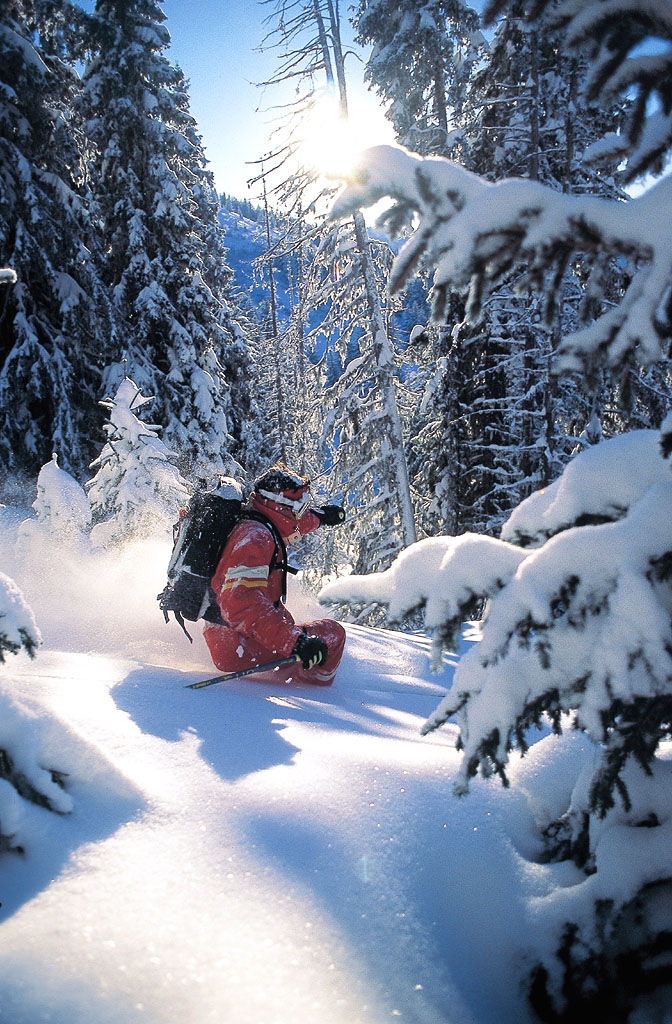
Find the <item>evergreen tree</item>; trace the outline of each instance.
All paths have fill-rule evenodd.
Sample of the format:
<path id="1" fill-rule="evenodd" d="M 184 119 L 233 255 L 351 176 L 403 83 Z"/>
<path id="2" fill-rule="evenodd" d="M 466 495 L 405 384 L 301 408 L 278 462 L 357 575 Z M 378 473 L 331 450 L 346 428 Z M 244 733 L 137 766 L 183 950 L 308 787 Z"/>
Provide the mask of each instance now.
<path id="1" fill-rule="evenodd" d="M 476 12 L 460 0 L 431 0 L 420 5 L 413 0 L 360 0 L 354 18 L 359 43 L 374 46 L 367 60 L 365 76 L 381 97 L 400 143 L 418 153 L 452 155 L 459 144 L 459 115 L 474 66 L 480 61 L 485 46 Z"/>
<path id="2" fill-rule="evenodd" d="M 245 343 L 229 302 L 230 271 L 226 265 L 222 233 L 217 220 L 218 200 L 189 107 L 184 75 L 163 56 L 170 40 L 158 0 L 98 0 L 91 23 L 92 52 L 85 69 L 79 112 L 87 127 L 88 167 L 105 257 L 103 276 L 112 294 L 117 328 L 110 342 L 108 381 L 125 357 L 140 386 L 156 395 L 157 412 L 183 466 L 202 479 L 229 468 L 229 459 L 242 439 L 244 419 L 251 412 Z"/>
<path id="3" fill-rule="evenodd" d="M 51 461 L 42 466 L 37 479 L 37 494 L 32 506 L 36 518 L 23 520 L 17 534 L 16 551 L 19 557 L 28 562 L 32 557 L 36 563 L 48 553 L 52 563 L 55 549 L 70 551 L 81 547 L 88 542 L 88 534 L 91 524 L 91 508 L 86 493 L 73 477 L 59 467 L 57 454 L 53 453 Z M 45 542 L 40 551 L 35 551 L 35 542 L 39 543 L 41 539 Z"/>
<path id="4" fill-rule="evenodd" d="M 158 427 L 145 424 L 136 414 L 151 398 L 143 396 L 139 387 L 127 376 L 118 387 L 114 399 L 102 401 L 101 405 L 109 410 L 109 421 L 105 427 L 108 439 L 100 455 L 92 464 L 96 474 L 86 485 L 92 508 L 93 525 L 91 539 L 94 546 L 110 548 L 133 539 L 167 533 L 181 508 L 188 502 L 189 494 L 186 484 L 171 461 L 171 453 L 158 435 Z"/>
<path id="5" fill-rule="evenodd" d="M 622 202 L 627 199 L 615 173 L 599 174 L 585 157 L 606 131 L 623 122 L 627 102 L 613 98 L 603 110 L 598 104 L 579 101 L 579 84 L 585 71 L 585 59 L 565 48 L 562 34 L 548 25 L 526 20 L 523 3 L 515 3 L 496 26 L 486 66 L 475 75 L 471 87 L 476 115 L 467 129 L 470 168 L 492 181 L 521 175 L 567 194 L 590 194 Z M 509 384 L 506 402 L 496 405 L 503 445 L 507 436 L 517 441 L 521 455 L 509 454 L 514 474 L 520 482 L 516 500 L 558 475 L 592 418 L 597 415 L 607 436 L 625 427 L 628 411 L 622 412 L 619 423 L 609 420 L 606 410 L 618 406 L 619 397 L 603 375 L 588 381 L 578 377 L 559 379 L 549 373 L 551 352 L 563 334 L 575 329 L 588 304 L 618 301 L 632 267 L 622 260 L 595 257 L 589 252 L 579 252 L 561 268 L 553 318 L 546 318 L 540 298 L 528 289 L 527 267 L 519 263 L 482 306 L 486 331 L 503 339 L 502 358 Z M 510 326 L 502 338 L 502 324 Z"/>
<path id="6" fill-rule="evenodd" d="M 255 250 L 250 259 L 252 274 L 252 300 L 249 315 L 256 327 L 250 347 L 257 386 L 257 401 L 263 409 L 265 466 L 280 461 L 306 469 L 307 449 L 307 411 L 312 385 L 306 378 L 306 359 L 299 293 L 302 287 L 300 279 L 301 242 L 286 247 L 289 232 L 269 203 L 264 165 L 262 160 L 260 179 L 261 189 L 258 227 L 254 236 Z"/>
<path id="7" fill-rule="evenodd" d="M 669 763 L 659 755 L 672 734 L 672 635 L 669 613 L 672 532 L 667 511 L 672 493 L 669 459 L 672 415 L 663 432 L 636 431 L 592 447 L 570 463 L 562 477 L 518 506 L 505 527 L 502 540 L 474 535 L 431 538 L 408 548 L 385 573 L 366 577 L 348 576 L 324 588 L 322 600 L 385 603 L 396 621 L 423 607 L 426 626 L 434 631 L 438 665 L 443 647 L 454 651 L 461 624 L 487 603 L 479 640 L 460 660 L 451 690 L 423 728 L 426 733 L 455 717 L 460 730 L 458 746 L 465 753 L 454 791 L 464 796 L 474 774 L 499 775 L 506 786 L 510 752 L 527 750 L 532 728 L 579 729 L 594 742 L 594 755 L 576 766 L 575 784 L 566 804 L 537 822 L 541 863 L 571 861 L 582 871 L 562 892 L 567 915 L 559 920 L 557 959 L 545 952 L 530 979 L 530 996 L 543 1021 L 573 1021 L 586 1005 L 619 1010 L 623 1017 L 605 1013 L 606 1019 L 626 1022 L 638 998 L 659 986 L 665 974 L 656 970 L 656 951 L 669 949 L 669 912 L 664 910 L 672 886 L 669 857 L 660 853 L 669 848 Z M 600 878 L 600 836 L 611 827 L 621 842 L 634 843 L 649 867 L 645 885 L 635 895 L 627 885 L 615 893 Z M 597 873 L 595 889 L 580 881 Z M 634 916 L 642 928 L 628 931 Z"/>
<path id="8" fill-rule="evenodd" d="M 305 435 L 301 432 L 303 392 L 294 382 L 304 354 L 300 344 L 295 358 L 295 348 L 284 344 L 284 335 L 292 318 L 291 279 L 290 265 L 294 257 L 277 258 L 274 249 L 278 235 L 276 218 L 269 206 L 259 208 L 246 203 L 255 216 L 251 220 L 237 209 L 246 210 L 246 204 L 227 199 L 220 210 L 220 221 L 226 233 L 227 257 L 233 269 L 234 279 L 231 296 L 236 309 L 236 319 L 245 337 L 249 363 L 242 386 L 248 388 L 249 412 L 246 417 L 238 460 L 246 468 L 250 481 L 275 461 L 287 461 L 297 465 L 303 456 Z M 289 394 L 292 414 L 288 419 L 289 429 L 281 433 L 279 427 L 285 416 Z M 234 418 L 243 411 L 243 402 L 238 398 L 234 403 Z M 234 389 L 239 396 L 242 387 L 238 386 Z"/>
<path id="9" fill-rule="evenodd" d="M 590 255 L 580 254 L 564 269 L 553 319 L 546 319 L 541 298 L 528 290 L 525 265 L 517 265 L 483 306 L 485 333 L 498 339 L 500 351 L 483 349 L 481 355 L 486 374 L 498 365 L 505 372 L 507 387 L 492 407 L 497 422 L 493 432 L 493 450 L 500 452 L 493 465 L 493 488 L 506 494 L 495 524 L 497 533 L 511 508 L 533 491 L 556 477 L 585 434 L 588 422 L 597 415 L 602 422 L 606 396 L 605 379 L 589 383 L 578 377 L 557 379 L 551 372 L 551 353 L 562 334 L 575 327 L 590 280 Z M 559 34 L 526 21 L 519 6 L 498 24 L 489 52 L 488 69 L 475 77 L 472 90 L 480 112 L 469 130 L 471 167 L 492 181 L 519 174 L 563 192 L 581 194 L 589 190 L 613 199 L 625 197 L 611 177 L 599 178 L 581 158 L 590 144 L 600 137 L 607 119 L 616 124 L 619 110 L 601 111 L 593 105 L 583 106 L 576 102 L 580 65 L 575 55 L 565 53 Z M 612 273 L 610 299 L 616 299 L 624 274 Z"/>
<path id="10" fill-rule="evenodd" d="M 307 269 L 308 287 L 320 296 L 328 309 L 316 332 L 316 342 L 323 348 L 325 371 L 332 370 L 331 377 L 315 404 L 315 428 L 328 468 L 327 491 L 343 494 L 357 524 L 350 537 L 339 537 L 340 550 L 329 555 L 338 562 L 355 565 L 359 571 L 386 566 L 415 530 L 405 465 L 405 454 L 394 441 L 402 436 L 400 408 L 404 387 L 400 380 L 391 327 L 392 312 L 397 304 L 386 299 L 386 284 L 392 257 L 388 243 L 367 236 L 363 217 L 323 231 L 320 248 Z M 407 493 L 407 518 L 405 530 L 398 490 L 400 453 L 404 456 L 403 477 Z M 336 361 L 339 370 L 332 372 Z"/>
<path id="11" fill-rule="evenodd" d="M 326 590 L 327 599 L 388 602 L 395 617 L 424 606 L 427 626 L 436 633 L 437 651 L 452 644 L 464 617 L 481 616 L 481 641 L 460 663 L 453 688 L 427 725 L 428 730 L 457 715 L 465 757 L 457 789 L 462 792 L 478 769 L 505 777 L 510 750 L 526 751 L 528 729 L 546 715 L 557 731 L 570 721 L 596 742 L 591 775 L 578 778 L 569 803 L 553 821 L 539 822 L 547 860 L 571 860 L 597 883 L 566 890 L 555 955 L 543 954 L 530 979 L 530 998 L 541 1019 L 561 1023 L 598 1007 L 613 1021 L 632 1020 L 660 1008 L 669 989 L 669 925 L 670 859 L 655 852 L 669 849 L 668 774 L 661 753 L 672 732 L 670 594 L 672 551 L 669 514 L 672 414 L 658 431 L 632 432 L 595 445 L 574 459 L 554 484 L 531 495 L 510 517 L 500 539 L 472 536 L 429 539 L 404 552 L 388 573 L 364 580 L 351 577 Z M 338 216 L 388 193 L 395 201 L 389 219 L 397 224 L 415 210 L 417 230 L 398 255 L 391 284 L 399 287 L 424 255 L 435 269 L 433 302 L 436 320 L 444 323 L 454 291 L 469 288 L 464 318 L 477 322 L 485 303 L 517 265 L 523 267 L 529 284 L 543 292 L 551 322 L 572 258 L 629 260 L 633 275 L 617 304 L 596 287 L 583 311 L 587 319 L 560 339 L 553 359 L 557 373 L 582 371 L 591 385 L 607 370 L 622 384 L 637 364 L 647 370 L 658 362 L 669 373 L 671 263 L 664 216 L 672 207 L 672 189 L 666 176 L 629 203 L 588 195 L 571 195 L 532 180 L 510 179 L 493 184 L 449 161 L 428 161 L 396 152 L 394 168 L 387 147 L 369 152 L 333 211 Z M 661 139 L 669 153 L 672 124 L 659 114 L 669 108 L 672 55 L 670 5 L 612 4 L 585 0 L 552 8 L 553 25 L 567 21 L 569 41 L 592 43 L 586 89 L 609 109 L 620 88 L 631 91 L 638 116 L 625 122 L 618 153 L 631 144 L 630 175 L 659 168 Z M 610 824 L 623 842 L 636 843 L 652 870 L 627 898 L 603 886 L 595 843 Z M 663 44 L 652 63 L 637 50 L 639 42 L 655 31 Z M 592 153 L 614 152 L 614 139 Z M 599 425 L 588 424 L 594 440 L 600 437 Z"/>
<path id="12" fill-rule="evenodd" d="M 608 434 L 621 427 L 627 412 L 614 417 L 618 399 L 627 405 L 627 396 L 607 393 L 604 381 L 558 380 L 549 374 L 551 351 L 562 333 L 576 324 L 581 305 L 602 290 L 610 301 L 616 299 L 629 271 L 621 262 L 597 260 L 592 272 L 588 253 L 567 268 L 555 318 L 547 325 L 537 296 L 525 296 L 525 267 L 515 267 L 482 304 L 478 324 L 464 323 L 465 295 L 445 297 L 451 318 L 440 333 L 430 332 L 432 343 L 424 353 L 430 366 L 437 363 L 428 394 L 413 418 L 413 463 L 421 475 L 413 478 L 416 489 L 432 495 L 430 507 L 452 531 L 477 530 L 497 534 L 510 509 L 528 493 L 558 473 L 597 414 Z M 616 124 L 622 105 L 615 104 L 608 111 L 577 104 L 578 58 L 564 52 L 558 34 L 526 22 L 517 6 L 497 26 L 490 47 L 475 54 L 474 14 L 456 3 L 414 10 L 389 8 L 380 1 L 360 4 L 357 23 L 361 38 L 375 45 L 367 64 L 367 76 L 390 102 L 395 125 L 399 109 L 409 111 L 407 120 L 422 124 L 420 99 L 433 96 L 429 73 L 436 61 L 423 62 L 423 52 L 438 53 L 444 36 L 446 118 L 451 154 L 490 180 L 521 173 L 566 192 L 584 192 L 588 187 L 610 198 L 624 195 L 609 178 L 600 178 L 580 157 L 606 126 Z M 425 132 L 417 149 L 423 153 L 446 153 L 431 132 Z M 636 389 L 640 406 L 653 392 Z"/>
<path id="13" fill-rule="evenodd" d="M 15 654 L 23 650 L 32 658 L 35 654 L 41 642 L 41 636 L 32 611 L 14 580 L 0 572 L 0 663 L 4 663 L 6 653 Z M 2 837 L 0 835 L 0 850 Z"/>
<path id="14" fill-rule="evenodd" d="M 0 7 L 0 189 L 3 199 L 0 209 L 0 262 L 7 263 L 16 271 L 17 283 L 2 290 L 0 322 L 0 463 L 5 471 L 32 477 L 54 449 L 62 452 L 65 465 L 74 472 L 82 471 L 93 454 L 90 411 L 100 384 L 101 368 L 100 350 L 111 333 L 111 313 L 98 270 L 85 174 L 78 151 L 77 128 L 70 111 L 78 80 L 72 66 L 80 48 L 80 11 L 73 3 L 38 3 L 31 0 L 4 0 Z"/>

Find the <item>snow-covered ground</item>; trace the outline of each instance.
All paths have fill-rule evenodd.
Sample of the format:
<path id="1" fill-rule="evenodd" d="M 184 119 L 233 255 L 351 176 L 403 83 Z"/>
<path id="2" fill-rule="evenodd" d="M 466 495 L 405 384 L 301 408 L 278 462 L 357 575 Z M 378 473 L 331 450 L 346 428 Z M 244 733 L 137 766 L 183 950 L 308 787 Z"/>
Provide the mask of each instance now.
<path id="1" fill-rule="evenodd" d="M 139 1021 L 155 1024 L 378 1024 L 396 1018 L 416 1024 L 523 1024 L 530 1019 L 518 982 L 531 949 L 547 940 L 535 900 L 577 879 L 566 865 L 541 867 L 528 860 L 534 842 L 529 805 L 520 785 L 504 791 L 497 781 L 477 781 L 468 797 L 458 801 L 450 790 L 459 760 L 452 725 L 423 738 L 420 728 L 451 684 L 454 658 L 439 675 L 431 675 L 427 638 L 349 625 L 345 657 L 332 689 L 275 686 L 247 680 L 193 691 L 184 686 L 213 671 L 200 635 L 191 648 L 176 623 L 165 624 L 154 599 L 164 582 L 168 545 L 143 543 L 116 557 L 83 555 L 72 561 L 47 550 L 29 573 L 13 560 L 14 523 L 6 515 L 0 522 L 3 569 L 20 584 L 42 630 L 43 644 L 33 662 L 23 652 L 0 666 L 1 745 L 10 746 L 14 727 L 25 751 L 27 715 L 33 759 L 43 768 L 66 773 L 61 816 L 15 798 L 10 825 L 6 800 L 0 824 L 26 852 L 0 857 L 0 1021 L 10 1024 L 128 1024 Z M 543 740 L 520 765 L 530 784 L 558 765 L 560 743 L 581 744 L 575 733 L 547 748 Z M 323 612 L 295 587 L 289 602 L 297 617 Z"/>

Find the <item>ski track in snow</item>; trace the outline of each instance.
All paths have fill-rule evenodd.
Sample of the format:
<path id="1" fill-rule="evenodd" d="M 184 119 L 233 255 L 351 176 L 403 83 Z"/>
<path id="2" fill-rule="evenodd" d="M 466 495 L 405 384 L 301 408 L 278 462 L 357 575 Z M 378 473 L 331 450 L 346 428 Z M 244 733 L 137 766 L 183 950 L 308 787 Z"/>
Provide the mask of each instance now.
<path id="1" fill-rule="evenodd" d="M 516 924 L 500 886 L 503 874 L 517 871 L 516 857 L 503 838 L 494 845 L 504 861 L 492 866 L 493 838 L 481 835 L 492 788 L 483 785 L 481 796 L 457 802 L 449 788 L 458 758 L 451 726 L 423 739 L 418 730 L 450 684 L 451 667 L 432 677 L 427 639 L 350 626 L 346 654 L 333 688 L 326 690 L 239 681 L 192 692 L 184 686 L 209 673 L 209 663 L 181 672 L 170 654 L 159 663 L 44 649 L 33 663 L 19 655 L 3 683 L 19 690 L 23 700 L 54 715 L 49 765 L 69 772 L 67 788 L 74 800 L 74 813 L 64 818 L 33 809 L 35 842 L 23 857 L 4 858 L 0 883 L 0 1021 L 10 1024 L 134 1024 L 143 1020 L 156 1024 L 361 1024 L 399 1019 L 419 1024 L 525 1021 L 524 1007 L 509 1004 L 506 949 Z M 475 956 L 488 963 L 486 981 L 474 967 Z M 196 643 L 189 659 L 197 664 L 205 649 Z"/>

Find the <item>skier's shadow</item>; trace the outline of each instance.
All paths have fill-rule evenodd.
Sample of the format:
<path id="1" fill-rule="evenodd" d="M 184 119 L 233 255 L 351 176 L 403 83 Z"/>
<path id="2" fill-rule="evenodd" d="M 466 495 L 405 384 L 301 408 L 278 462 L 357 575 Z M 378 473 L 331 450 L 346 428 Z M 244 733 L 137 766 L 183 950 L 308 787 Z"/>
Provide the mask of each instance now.
<path id="1" fill-rule="evenodd" d="M 234 781 L 247 775 L 279 765 L 290 763 L 297 750 L 278 734 L 285 724 L 277 720 L 278 707 L 267 699 L 278 691 L 268 684 L 248 682 L 220 685 L 197 691 L 185 688 L 195 676 L 169 669 L 143 668 L 131 672 L 124 681 L 112 690 L 112 697 L 119 708 L 127 713 L 142 731 L 171 742 L 180 742 L 188 732 L 193 734 L 199 739 L 201 758 L 225 780 Z M 292 716 L 302 713 L 296 708 Z"/>

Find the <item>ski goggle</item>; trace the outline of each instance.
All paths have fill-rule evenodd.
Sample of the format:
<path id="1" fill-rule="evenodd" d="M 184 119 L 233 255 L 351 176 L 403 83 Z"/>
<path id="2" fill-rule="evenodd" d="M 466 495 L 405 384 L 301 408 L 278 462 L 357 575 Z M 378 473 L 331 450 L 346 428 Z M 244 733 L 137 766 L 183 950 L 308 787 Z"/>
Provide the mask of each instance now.
<path id="1" fill-rule="evenodd" d="M 312 496 L 309 491 L 304 492 L 299 499 L 292 499 L 281 493 L 275 493 L 259 489 L 256 493 L 261 496 L 276 503 L 287 507 L 298 521 L 308 508 L 312 500 Z"/>

